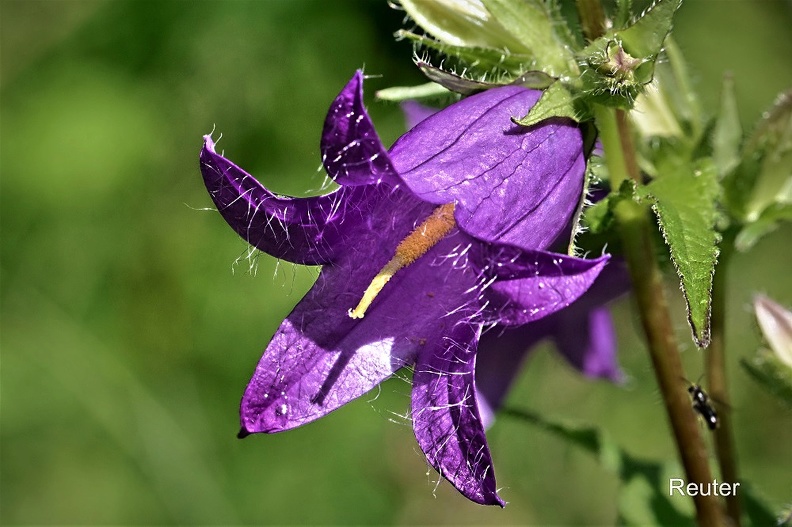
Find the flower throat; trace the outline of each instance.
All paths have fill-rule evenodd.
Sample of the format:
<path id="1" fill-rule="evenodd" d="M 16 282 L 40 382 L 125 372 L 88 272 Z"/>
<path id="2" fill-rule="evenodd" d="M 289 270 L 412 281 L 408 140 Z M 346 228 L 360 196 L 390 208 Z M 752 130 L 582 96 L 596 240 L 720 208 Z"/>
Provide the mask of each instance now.
<path id="1" fill-rule="evenodd" d="M 438 206 L 428 218 L 399 243 L 392 258 L 373 279 L 357 306 L 354 310 L 350 309 L 348 315 L 354 319 L 363 318 L 367 309 L 385 285 L 397 271 L 410 265 L 427 252 L 449 233 L 455 225 L 454 214 L 454 203 Z"/>

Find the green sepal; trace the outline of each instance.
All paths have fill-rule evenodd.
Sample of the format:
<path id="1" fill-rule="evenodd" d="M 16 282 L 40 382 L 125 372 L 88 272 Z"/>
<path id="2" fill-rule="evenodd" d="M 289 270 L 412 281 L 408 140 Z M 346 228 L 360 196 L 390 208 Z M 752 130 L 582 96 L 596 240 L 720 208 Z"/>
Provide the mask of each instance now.
<path id="1" fill-rule="evenodd" d="M 668 491 L 669 480 L 673 477 L 682 477 L 683 471 L 676 462 L 661 462 L 639 459 L 630 454 L 622 448 L 603 430 L 595 426 L 548 418 L 527 410 L 504 409 L 503 413 L 523 420 L 540 428 L 596 457 L 603 468 L 618 475 L 622 485 L 619 496 L 617 525 L 694 525 L 692 518 L 693 510 L 688 501 L 670 497 Z"/>
<path id="2" fill-rule="evenodd" d="M 637 21 L 625 29 L 616 32 L 616 36 L 622 41 L 625 51 L 634 57 L 644 59 L 652 59 L 652 64 L 662 49 L 664 41 L 671 30 L 673 22 L 673 16 L 680 6 L 682 0 L 659 0 L 646 10 Z"/>
<path id="3" fill-rule="evenodd" d="M 638 196 L 645 199 L 651 204 L 680 280 L 688 311 L 688 317 L 694 340 L 699 347 L 708 347 L 710 336 L 711 293 L 720 237 L 715 228 L 717 217 L 716 203 L 720 188 L 717 181 L 717 170 L 710 160 L 701 160 L 695 166 L 680 167 L 659 177 L 646 186 L 636 188 Z"/>
<path id="4" fill-rule="evenodd" d="M 659 0 L 632 24 L 624 29 L 612 31 L 590 43 L 578 56 L 581 63 L 585 64 L 581 77 L 584 92 L 589 100 L 606 106 L 624 109 L 632 109 L 637 96 L 642 92 L 643 86 L 651 82 L 654 76 L 655 64 L 662 49 L 666 37 L 670 31 L 674 14 L 681 4 L 681 0 Z"/>
<path id="5" fill-rule="evenodd" d="M 773 204 L 766 208 L 756 220 L 750 223 L 746 224 L 738 234 L 735 240 L 735 248 L 741 252 L 745 252 L 752 248 L 761 238 L 777 229 L 780 224 L 785 221 L 792 221 L 792 205 L 786 204 Z"/>
<path id="6" fill-rule="evenodd" d="M 520 75 L 511 81 L 509 84 L 523 86 L 528 88 L 544 90 L 551 86 L 557 79 L 541 71 L 534 70 L 532 71 L 528 71 Z"/>
<path id="7" fill-rule="evenodd" d="M 620 41 L 615 34 L 609 33 L 592 42 L 578 54 L 579 61 L 584 65 L 579 81 L 583 92 L 588 100 L 605 106 L 626 109 L 631 108 L 640 90 L 641 86 L 635 77 L 635 71 L 643 61 L 626 53 Z"/>
<path id="8" fill-rule="evenodd" d="M 504 82 L 497 83 L 470 79 L 434 66 L 418 59 L 415 63 L 428 79 L 444 87 L 449 90 L 462 95 L 470 95 L 484 90 L 506 85 L 519 85 L 534 89 L 543 89 L 555 82 L 554 78 L 540 71 L 533 71 L 527 72 L 512 80 L 504 78 Z"/>
<path id="9" fill-rule="evenodd" d="M 422 61 L 414 61 L 423 74 L 431 81 L 445 88 L 450 91 L 464 95 L 470 95 L 498 85 L 495 84 L 466 78 L 460 75 L 450 72 L 444 70 Z"/>
<path id="10" fill-rule="evenodd" d="M 517 75 L 523 72 L 526 64 L 531 62 L 531 56 L 510 51 L 486 48 L 458 46 L 450 44 L 405 30 L 400 30 L 394 34 L 397 40 L 403 39 L 411 41 L 417 46 L 433 50 L 447 56 L 455 58 L 472 70 L 483 73 L 506 72 Z"/>
<path id="11" fill-rule="evenodd" d="M 531 109 L 527 115 L 521 118 L 511 118 L 515 123 L 524 126 L 531 126 L 549 118 L 556 117 L 564 117 L 572 119 L 577 122 L 580 122 L 591 119 L 591 113 L 578 97 L 574 95 L 565 87 L 561 81 L 556 81 L 547 88 L 537 102 Z"/>
<path id="12" fill-rule="evenodd" d="M 375 97 L 380 100 L 394 102 L 400 102 L 406 100 L 447 100 L 455 95 L 447 89 L 434 82 L 424 84 L 415 86 L 393 87 L 380 90 L 376 92 Z"/>
<path id="13" fill-rule="evenodd" d="M 740 146 L 742 138 L 742 130 L 739 118 L 734 90 L 734 82 L 730 75 L 724 76 L 719 113 L 712 132 L 712 157 L 721 179 L 732 172 L 740 162 Z"/>
<path id="14" fill-rule="evenodd" d="M 574 44 L 565 21 L 557 13 L 552 3 L 539 0 L 481 0 L 485 7 L 492 15 L 516 40 L 520 41 L 544 72 L 554 76 L 577 74 L 577 64 L 570 50 Z"/>
<path id="15" fill-rule="evenodd" d="M 741 365 L 752 378 L 766 390 L 786 405 L 787 407 L 792 408 L 792 370 L 771 352 L 765 349 L 760 349 L 752 358 L 741 360 Z"/>

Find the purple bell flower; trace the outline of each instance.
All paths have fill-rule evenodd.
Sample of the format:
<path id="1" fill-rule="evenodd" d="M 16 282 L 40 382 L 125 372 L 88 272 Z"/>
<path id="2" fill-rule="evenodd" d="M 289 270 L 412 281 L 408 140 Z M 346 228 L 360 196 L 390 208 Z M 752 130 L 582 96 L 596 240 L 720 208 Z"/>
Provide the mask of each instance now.
<path id="1" fill-rule="evenodd" d="M 231 161 L 216 153 L 212 137 L 206 136 L 200 159 L 205 184 L 220 213 L 243 239 L 272 256 L 296 263 L 323 266 L 316 283 L 281 325 L 265 351 L 241 400 L 241 434 L 281 432 L 313 421 L 366 392 L 404 366 L 413 366 L 412 417 L 416 439 L 431 465 L 469 499 L 482 504 L 505 504 L 499 496 L 477 397 L 475 368 L 478 345 L 484 331 L 489 335 L 535 322 L 570 305 L 588 290 L 610 258 L 580 259 L 545 251 L 564 230 L 579 201 L 585 165 L 580 131 L 573 123 L 560 120 L 527 129 L 511 123 L 511 116 L 526 114 L 541 92 L 514 86 L 496 88 L 467 98 L 425 119 L 385 150 L 362 103 L 362 73 L 358 71 L 330 106 L 320 145 L 324 167 L 340 188 L 321 197 L 295 198 L 276 196 Z"/>

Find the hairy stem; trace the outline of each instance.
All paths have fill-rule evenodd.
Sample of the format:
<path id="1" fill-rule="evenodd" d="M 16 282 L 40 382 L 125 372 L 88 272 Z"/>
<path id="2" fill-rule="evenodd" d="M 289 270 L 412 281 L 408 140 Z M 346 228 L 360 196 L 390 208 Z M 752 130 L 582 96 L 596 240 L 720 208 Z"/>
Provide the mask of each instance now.
<path id="1" fill-rule="evenodd" d="M 719 264 L 714 277 L 713 290 L 711 327 L 712 335 L 711 343 L 706 353 L 706 377 L 708 381 L 709 394 L 718 408 L 719 426 L 714 432 L 716 453 L 722 478 L 727 482 L 738 482 L 737 460 L 733 437 L 733 429 L 729 403 L 729 395 L 727 387 L 725 345 L 726 305 L 727 287 L 726 274 L 734 247 L 735 232 L 725 232 L 721 247 L 721 255 Z M 739 498 L 737 494 L 726 497 L 727 514 L 736 527 L 740 527 L 740 505 Z"/>
<path id="2" fill-rule="evenodd" d="M 631 276 L 633 289 L 656 378 L 662 395 L 680 459 L 685 470 L 687 483 L 706 485 L 712 482 L 706 449 L 683 379 L 684 373 L 664 290 L 661 273 L 657 265 L 652 235 L 652 225 L 646 207 L 624 200 L 615 209 L 625 256 Z M 599 108 L 596 115 L 612 185 L 628 179 L 638 182 L 640 177 L 627 118 L 608 108 Z M 716 496 L 693 496 L 699 525 L 710 527 L 724 524 L 723 512 Z"/>
<path id="3" fill-rule="evenodd" d="M 624 250 L 632 280 L 633 290 L 638 305 L 642 325 L 656 377 L 671 426 L 680 459 L 685 470 L 687 482 L 706 485 L 712 482 L 705 444 L 700 433 L 700 427 L 683 381 L 684 374 L 664 291 L 661 272 L 657 266 L 651 233 L 651 225 L 646 209 L 631 202 L 623 202 L 615 209 L 619 222 Z M 699 526 L 723 526 L 722 512 L 719 501 L 715 496 L 693 496 Z"/>
<path id="4" fill-rule="evenodd" d="M 700 433 L 700 428 L 685 387 L 681 380 L 684 375 L 678 348 L 653 245 L 652 228 L 647 208 L 626 199 L 617 205 L 615 212 L 644 332 L 653 366 L 688 483 L 706 485 L 712 482 L 705 445 Z M 622 182 L 629 179 L 640 185 L 641 180 L 627 114 L 622 110 L 600 107 L 595 110 L 595 117 L 604 151 L 612 190 L 617 190 Z M 600 0 L 577 0 L 577 7 L 586 39 L 594 40 L 605 32 L 605 15 Z M 712 527 L 724 525 L 725 519 L 719 501 L 713 495 L 703 496 L 694 496 L 698 525 Z"/>

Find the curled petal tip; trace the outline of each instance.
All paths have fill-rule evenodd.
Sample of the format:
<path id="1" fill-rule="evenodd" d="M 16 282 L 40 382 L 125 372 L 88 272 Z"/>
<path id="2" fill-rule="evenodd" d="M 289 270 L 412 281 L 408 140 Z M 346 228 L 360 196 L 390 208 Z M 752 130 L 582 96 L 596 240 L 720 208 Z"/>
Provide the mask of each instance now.
<path id="1" fill-rule="evenodd" d="M 237 434 L 237 438 L 239 439 L 243 439 L 252 434 L 249 432 L 246 428 L 242 427 Z"/>

